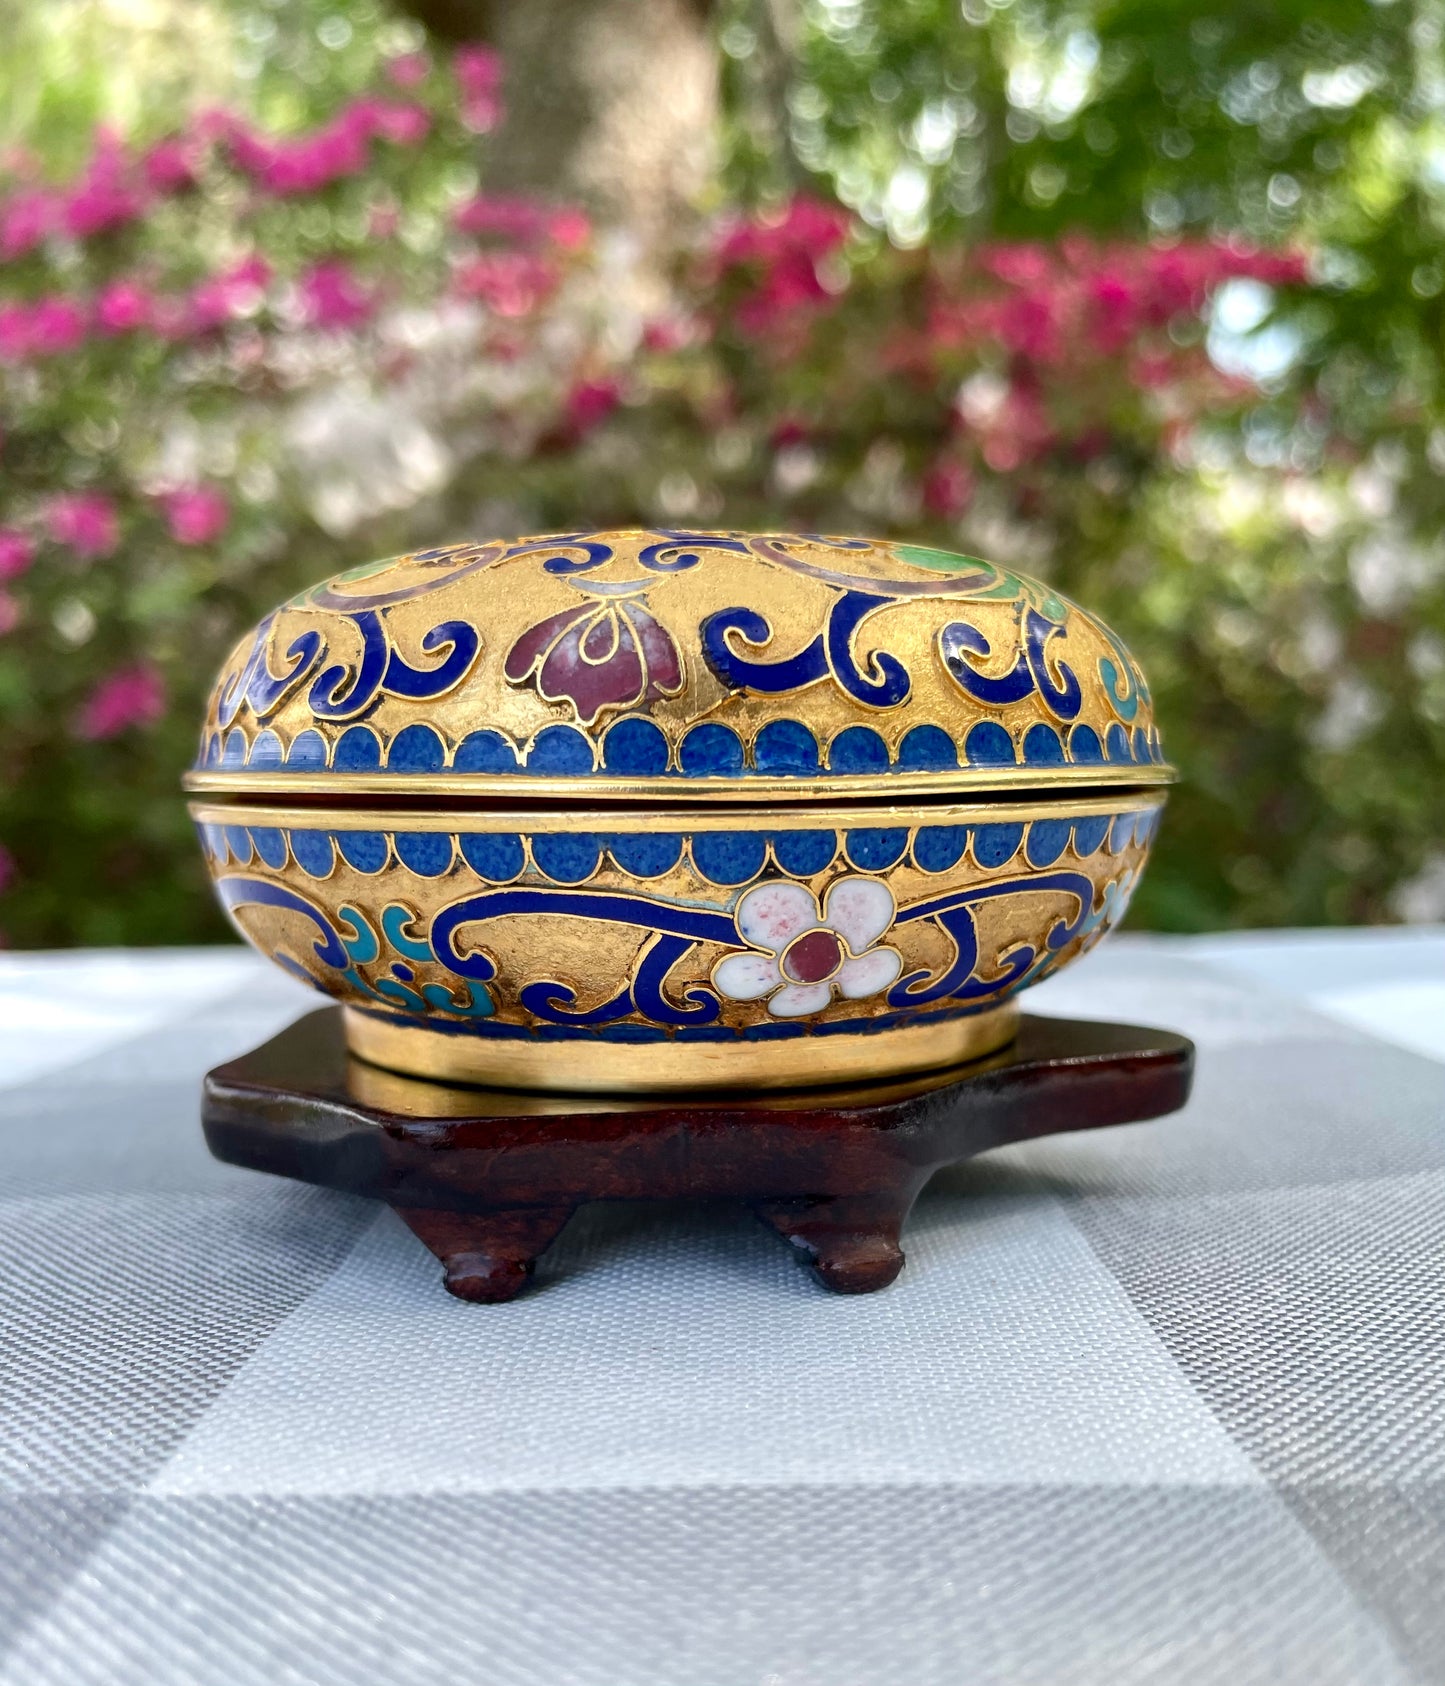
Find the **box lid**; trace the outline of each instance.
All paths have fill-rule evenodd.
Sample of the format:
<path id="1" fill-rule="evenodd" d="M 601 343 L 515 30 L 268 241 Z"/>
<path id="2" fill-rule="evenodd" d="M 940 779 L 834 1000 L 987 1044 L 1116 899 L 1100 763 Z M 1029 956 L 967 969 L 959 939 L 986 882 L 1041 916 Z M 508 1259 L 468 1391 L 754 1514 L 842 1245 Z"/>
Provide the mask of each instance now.
<path id="1" fill-rule="evenodd" d="M 215 791 L 539 800 L 791 800 L 1157 784 L 1169 781 L 1144 675 L 1105 623 L 1040 582 L 969 556 L 899 542 L 802 534 L 652 530 L 576 533 L 451 545 L 372 563 L 336 576 L 281 605 L 236 647 L 213 688 L 190 788 Z"/>

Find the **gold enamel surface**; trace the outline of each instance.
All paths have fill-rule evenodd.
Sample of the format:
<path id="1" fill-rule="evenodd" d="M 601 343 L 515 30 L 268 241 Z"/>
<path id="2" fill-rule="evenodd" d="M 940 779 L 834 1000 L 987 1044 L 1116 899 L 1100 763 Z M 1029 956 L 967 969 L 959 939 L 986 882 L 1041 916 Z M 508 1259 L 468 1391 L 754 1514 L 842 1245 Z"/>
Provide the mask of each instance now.
<path id="1" fill-rule="evenodd" d="M 981 1058 L 1014 1039 L 1019 1010 L 1011 1003 L 967 1017 L 877 1032 L 801 1038 L 784 1043 L 533 1045 L 454 1036 L 348 1009 L 345 1014 L 348 1044 L 360 1060 L 388 1070 L 359 1078 L 361 1093 L 385 1105 L 390 1073 L 398 1072 L 434 1081 L 542 1091 L 659 1093 L 735 1089 L 782 1089 L 867 1081 L 880 1076 L 929 1071 Z"/>
<path id="2" fill-rule="evenodd" d="M 1054 971 L 1093 945 L 1123 912 L 1148 855 L 1147 841 L 1078 854 L 1073 840 L 1047 869 L 1030 867 L 1022 848 L 1000 867 L 980 863 L 971 846 L 954 865 L 933 873 L 916 864 L 912 853 L 919 828 L 1155 812 L 1165 800 L 1160 792 L 1105 799 L 790 809 L 465 814 L 308 808 L 194 801 L 191 812 L 206 827 L 368 831 L 388 835 L 387 863 L 375 872 L 360 872 L 335 849 L 324 877 L 302 870 L 289 844 L 281 864 L 207 856 L 213 878 L 237 899 L 231 920 L 250 943 L 350 1008 L 355 1051 L 418 1073 L 514 1086 L 643 1090 L 659 1085 L 759 1086 L 871 1079 L 975 1057 L 988 1009 L 1005 1006 L 1010 962 L 1026 944 Z M 977 941 L 976 996 L 953 1005 L 943 1000 L 887 1029 L 749 1042 L 747 1034 L 771 1022 L 768 1000 L 721 997 L 717 1026 L 737 1040 L 702 1043 L 676 1035 L 645 1043 L 543 1039 L 521 992 L 546 981 L 579 1012 L 598 1008 L 632 985 L 657 936 L 644 916 L 636 924 L 546 911 L 471 920 L 456 927 L 456 956 L 484 953 L 493 970 L 481 986 L 491 1012 L 478 1019 L 478 981 L 460 975 L 428 945 L 435 918 L 496 886 L 469 867 L 456 843 L 459 835 L 514 832 L 523 842 L 523 865 L 508 889 L 562 889 L 537 863 L 533 840 L 572 833 L 667 833 L 684 839 L 677 862 L 650 878 L 625 870 L 606 849 L 576 890 L 636 895 L 658 910 L 692 910 L 733 921 L 740 901 L 755 885 L 785 880 L 803 887 L 821 909 L 840 880 L 865 878 L 885 887 L 896 916 L 873 944 L 898 951 L 902 976 L 942 977 L 958 957 L 958 943 L 939 919 L 908 914 L 951 894 L 980 890 L 970 916 Z M 693 840 L 714 831 L 818 831 L 840 834 L 834 861 L 815 874 L 788 874 L 770 849 L 760 874 L 733 888 L 709 880 L 693 860 Z M 729 925 L 725 938 L 691 941 L 665 972 L 661 995 L 680 1011 L 708 992 L 722 959 L 749 946 Z M 901 826 L 908 840 L 895 866 L 869 872 L 847 861 L 843 840 L 851 830 Z M 452 839 L 450 866 L 434 877 L 404 866 L 388 834 L 402 831 Z M 797 1022 L 812 1028 L 893 1014 L 885 988 L 867 999 L 832 998 Z M 354 942 L 366 930 L 379 940 L 345 965 L 328 964 L 317 950 L 321 930 Z M 431 992 L 424 1008 L 400 1012 L 388 998 L 404 975 L 408 993 Z M 1055 952 L 1045 946 L 1049 933 L 1070 920 L 1080 928 Z M 305 908 L 267 903 L 267 895 L 299 898 Z M 617 1022 L 642 1025 L 653 1021 L 633 1010 Z M 1002 1040 L 1004 1018 L 987 1016 Z M 448 1028 L 418 1037 L 430 1023 Z"/>
<path id="3" fill-rule="evenodd" d="M 854 792 L 1155 783 L 1170 777 L 1159 765 L 967 766 L 950 772 L 683 779 L 678 748 L 688 729 L 706 721 L 729 727 L 749 750 L 770 721 L 800 721 L 824 749 L 848 726 L 866 725 L 882 737 L 894 762 L 904 735 L 919 725 L 937 726 L 960 746 L 974 723 L 996 720 L 1019 746 L 1030 726 L 1092 727 L 1102 741 L 1110 727 L 1154 729 L 1147 686 L 1118 639 L 1095 617 L 1040 583 L 973 559 L 896 544 L 778 535 L 704 535 L 663 547 L 665 563 L 685 551 L 698 561 L 666 572 L 657 566 L 659 532 L 601 533 L 612 554 L 590 567 L 585 538 L 458 546 L 357 569 L 293 599 L 235 647 L 211 696 L 202 742 L 239 730 L 249 746 L 263 729 L 274 732 L 284 754 L 304 730 L 320 733 L 328 759 L 345 728 L 363 719 L 385 746 L 407 725 L 427 724 L 452 753 L 469 732 L 496 729 L 525 757 L 543 728 L 565 723 L 588 737 L 600 777 L 576 781 L 517 773 L 432 773 L 199 771 L 188 781 L 192 790 L 296 789 L 566 796 L 584 790 L 589 800 L 648 792 L 664 802 L 695 800 L 717 791 L 812 800 L 832 790 Z M 565 695 L 545 661 L 508 660 L 542 624 L 586 607 L 598 665 L 635 631 L 631 608 L 651 619 L 675 654 L 677 677 L 654 661 L 635 698 L 602 702 Z M 767 631 L 756 644 L 733 627 L 724 639 L 732 656 L 775 667 L 818 645 L 842 600 L 868 602 L 819 677 L 777 692 L 726 679 L 705 654 L 703 630 L 714 617 L 745 610 L 761 616 Z M 398 666 L 424 675 L 445 666 L 448 626 L 463 624 L 477 634 L 477 652 L 438 695 L 357 682 L 368 659 L 362 615 Z M 646 718 L 661 728 L 669 749 L 669 775 L 609 779 L 600 747 L 607 728 L 624 718 Z M 1035 665 L 1048 680 L 1003 703 L 978 700 L 956 673 L 995 683 L 1026 661 L 1030 615 L 1057 624 Z M 891 662 L 907 673 L 907 695 L 886 704 L 859 699 L 888 672 Z M 1081 693 L 1076 712 L 1057 713 L 1049 694 L 1074 679 Z M 950 628 L 963 625 L 978 641 L 963 654 L 944 659 Z M 579 565 L 575 574 L 547 570 L 558 557 Z M 312 707 L 316 696 L 330 699 L 327 719 Z"/>

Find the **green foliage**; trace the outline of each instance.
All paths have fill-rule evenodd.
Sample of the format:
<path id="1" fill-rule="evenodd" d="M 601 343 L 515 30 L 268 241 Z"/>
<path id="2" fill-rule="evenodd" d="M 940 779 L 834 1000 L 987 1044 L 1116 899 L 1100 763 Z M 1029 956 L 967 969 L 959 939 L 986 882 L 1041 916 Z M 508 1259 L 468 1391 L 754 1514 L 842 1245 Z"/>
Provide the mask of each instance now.
<path id="1" fill-rule="evenodd" d="M 1217 319 L 1212 347 L 1222 362 L 1266 375 L 1234 427 L 1203 442 L 1184 476 L 1167 470 L 1115 520 L 1052 504 L 1050 575 L 1125 628 L 1157 686 L 1171 750 L 1187 771 L 1140 912 L 1153 923 L 1184 927 L 1444 916 L 1445 896 L 1400 887 L 1440 880 L 1445 823 L 1445 414 L 1441 386 L 1445 333 L 1442 8 L 1432 0 L 1365 6 L 1292 0 L 1229 9 L 1187 0 L 1045 4 L 986 0 L 817 1 L 791 104 L 796 149 L 868 217 L 904 242 L 937 240 L 941 231 L 1051 242 L 1083 227 L 1101 235 L 1235 233 L 1308 251 L 1313 285 L 1260 301 L 1244 334 Z"/>

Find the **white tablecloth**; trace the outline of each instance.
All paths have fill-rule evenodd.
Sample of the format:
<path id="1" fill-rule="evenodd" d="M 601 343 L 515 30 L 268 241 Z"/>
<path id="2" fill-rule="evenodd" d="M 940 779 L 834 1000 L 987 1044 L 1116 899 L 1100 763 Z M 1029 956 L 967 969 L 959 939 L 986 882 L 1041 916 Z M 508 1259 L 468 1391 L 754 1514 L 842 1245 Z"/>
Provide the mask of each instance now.
<path id="1" fill-rule="evenodd" d="M 241 950 L 0 956 L 0 1683 L 42 1686 L 476 1681 L 491 1686 L 978 1686 L 989 1683 L 1352 1686 L 1445 1679 L 1445 936 L 1440 930 L 1119 940 L 1032 996 L 1036 1010 L 1177 1027 L 1200 1045 L 1196 1099 L 1182 1116 L 1004 1150 L 939 1176 L 914 1212 L 901 1280 L 878 1296 L 832 1298 L 741 1210 L 630 1206 L 584 1209 L 541 1265 L 537 1288 L 505 1307 L 464 1306 L 442 1292 L 437 1263 L 386 1209 L 211 1162 L 196 1118 L 200 1075 L 278 1028 L 315 999 Z"/>

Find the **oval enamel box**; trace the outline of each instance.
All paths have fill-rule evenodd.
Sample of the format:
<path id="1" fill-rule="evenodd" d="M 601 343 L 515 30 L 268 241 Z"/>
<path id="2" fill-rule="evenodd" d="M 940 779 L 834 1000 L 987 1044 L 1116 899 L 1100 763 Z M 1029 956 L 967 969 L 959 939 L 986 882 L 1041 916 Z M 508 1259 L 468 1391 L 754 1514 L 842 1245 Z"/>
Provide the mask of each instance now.
<path id="1" fill-rule="evenodd" d="M 568 534 L 427 549 L 346 572 L 281 605 L 236 647 L 216 682 L 188 790 L 217 895 L 240 932 L 267 956 L 343 1004 L 351 1051 L 373 1064 L 436 1079 L 535 1089 L 633 1091 L 847 1083 L 948 1066 L 993 1052 L 1013 1036 L 1019 992 L 1092 946 L 1121 915 L 1144 867 L 1169 781 L 1144 678 L 1114 632 L 1045 585 L 970 557 L 899 543 L 824 536 L 655 531 Z"/>

